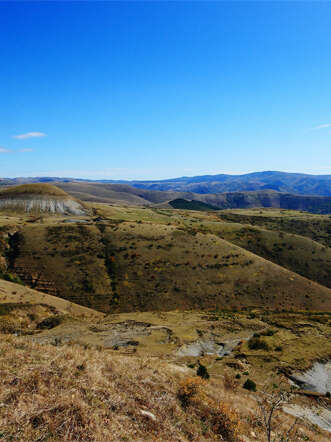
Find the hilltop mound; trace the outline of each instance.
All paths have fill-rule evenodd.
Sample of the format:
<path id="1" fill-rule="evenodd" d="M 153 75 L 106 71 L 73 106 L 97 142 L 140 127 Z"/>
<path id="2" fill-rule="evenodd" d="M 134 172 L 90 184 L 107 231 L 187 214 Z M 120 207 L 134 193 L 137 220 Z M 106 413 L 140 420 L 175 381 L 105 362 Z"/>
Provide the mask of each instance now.
<path id="1" fill-rule="evenodd" d="M 6 188 L 0 191 L 0 209 L 29 212 L 43 212 L 64 214 L 83 215 L 85 214 L 85 210 L 82 204 L 69 195 L 64 191 L 53 185 L 47 184 L 41 184 L 27 184 Z"/>

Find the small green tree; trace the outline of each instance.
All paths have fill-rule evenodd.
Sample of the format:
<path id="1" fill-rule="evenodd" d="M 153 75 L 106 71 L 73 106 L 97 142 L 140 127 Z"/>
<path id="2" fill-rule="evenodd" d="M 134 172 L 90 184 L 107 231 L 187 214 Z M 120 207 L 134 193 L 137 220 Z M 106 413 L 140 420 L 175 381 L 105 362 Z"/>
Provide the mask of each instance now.
<path id="1" fill-rule="evenodd" d="M 243 388 L 247 389 L 247 390 L 256 392 L 256 383 L 250 379 L 247 379 L 243 385 Z"/>

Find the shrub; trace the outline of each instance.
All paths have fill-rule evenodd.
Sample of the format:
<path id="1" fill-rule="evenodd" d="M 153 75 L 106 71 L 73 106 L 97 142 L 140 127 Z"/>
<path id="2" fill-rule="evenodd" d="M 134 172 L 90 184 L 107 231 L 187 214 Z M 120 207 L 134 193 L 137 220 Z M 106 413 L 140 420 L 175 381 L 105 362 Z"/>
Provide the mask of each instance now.
<path id="1" fill-rule="evenodd" d="M 231 408 L 227 404 L 221 403 L 214 407 L 208 407 L 207 412 L 207 416 L 202 416 L 203 422 L 205 419 L 210 422 L 211 429 L 214 434 L 221 435 L 222 440 L 226 440 L 229 442 L 234 442 L 239 440 L 240 430 L 240 421 L 237 413 Z"/>
<path id="2" fill-rule="evenodd" d="M 243 385 L 243 388 L 247 389 L 247 390 L 256 392 L 256 383 L 250 379 L 247 379 Z"/>
<path id="3" fill-rule="evenodd" d="M 242 376 L 238 373 L 239 374 L 236 374 L 235 378 L 238 379 L 242 378 L 240 377 Z"/>
<path id="4" fill-rule="evenodd" d="M 260 333 L 262 337 L 263 336 L 273 336 L 276 332 L 275 330 L 269 329 Z"/>
<path id="5" fill-rule="evenodd" d="M 177 396 L 181 403 L 181 404 L 184 408 L 188 406 L 197 396 L 199 393 L 201 389 L 201 387 L 204 383 L 203 379 L 199 377 L 188 377 L 190 378 L 185 378 L 181 383 L 177 393 Z"/>
<path id="6" fill-rule="evenodd" d="M 19 276 L 14 275 L 10 273 L 5 273 L 0 271 L 0 279 L 3 279 L 10 282 L 16 283 L 22 285 L 24 285 L 23 281 L 21 280 Z"/>
<path id="7" fill-rule="evenodd" d="M 200 377 L 203 379 L 209 379 L 210 376 L 206 367 L 199 362 L 197 363 L 199 364 L 196 375 Z"/>
<path id="8" fill-rule="evenodd" d="M 1 319 L 0 322 L 0 333 L 9 334 L 13 334 L 19 332 L 19 328 L 11 321 L 6 319 Z"/>
<path id="9" fill-rule="evenodd" d="M 62 322 L 62 318 L 58 316 L 50 316 L 39 323 L 37 324 L 37 328 L 40 329 L 51 329 L 57 326 Z"/>
<path id="10" fill-rule="evenodd" d="M 275 349 L 275 351 L 281 352 L 283 350 L 282 346 L 276 346 Z"/>
<path id="11" fill-rule="evenodd" d="M 268 345 L 265 341 L 260 339 L 257 337 L 253 337 L 248 341 L 248 345 L 249 349 L 256 350 L 269 350 L 269 346 Z"/>
<path id="12" fill-rule="evenodd" d="M 227 373 L 225 373 L 224 377 L 224 381 L 223 381 L 225 390 L 229 390 L 236 391 L 238 387 L 238 383 L 232 376 Z"/>

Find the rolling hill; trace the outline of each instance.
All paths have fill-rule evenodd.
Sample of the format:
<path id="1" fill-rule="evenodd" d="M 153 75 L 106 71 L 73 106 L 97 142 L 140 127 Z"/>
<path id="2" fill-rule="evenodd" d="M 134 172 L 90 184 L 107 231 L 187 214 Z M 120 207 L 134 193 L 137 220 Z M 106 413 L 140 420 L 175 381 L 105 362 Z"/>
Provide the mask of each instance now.
<path id="1" fill-rule="evenodd" d="M 67 224 L 61 219 L 47 218 L 41 223 L 10 224 L 10 220 L 4 218 L 2 230 L 2 262 L 3 270 L 15 275 L 25 284 L 33 288 L 103 312 L 145 311 L 199 308 L 204 309 L 253 307 L 319 310 L 329 310 L 331 303 L 331 290 L 271 261 L 272 246 L 263 257 L 249 251 L 260 252 L 252 246 L 247 247 L 244 238 L 230 242 L 222 237 L 218 227 L 224 224 L 215 218 L 212 226 L 200 216 L 208 217 L 209 212 L 192 212 L 173 210 L 128 209 L 120 208 L 120 212 L 110 206 L 96 205 L 95 209 L 98 221 L 91 219 L 87 224 L 75 223 Z M 312 277 L 320 272 L 323 279 L 328 265 L 329 253 L 324 254 L 320 245 L 315 256 L 325 261 L 315 263 L 306 256 L 300 262 L 302 271 L 307 261 L 315 269 L 307 274 Z M 285 259 L 280 253 L 278 262 L 292 268 Z M 282 244 L 285 239 L 278 237 L 270 240 Z M 292 240 L 292 247 L 299 247 Z"/>
<path id="2" fill-rule="evenodd" d="M 217 209 L 242 208 L 267 207 L 281 208 L 291 210 L 302 210 L 314 213 L 331 213 L 331 197 L 293 195 L 267 190 L 252 192 L 242 192 L 211 194 L 197 194 L 189 192 L 158 191 L 152 190 L 140 189 L 124 184 L 81 183 L 57 183 L 57 186 L 73 196 L 83 201 L 101 202 L 106 203 L 123 205 L 146 206 L 159 205 L 164 207 L 187 208 L 193 208 L 192 203 L 199 211 L 201 208 L 198 203 L 204 203 L 204 209 L 209 208 L 210 210 Z M 188 202 L 192 202 L 189 207 Z"/>
<path id="3" fill-rule="evenodd" d="M 307 374 L 316 361 L 327 361 L 330 355 L 331 261 L 330 237 L 331 217 L 275 208 L 218 210 L 201 201 L 177 200 L 178 208 L 174 209 L 169 202 L 157 203 L 158 192 L 140 190 L 120 185 L 122 202 L 127 194 L 141 202 L 146 197 L 155 201 L 141 205 L 92 202 L 85 203 L 88 209 L 84 217 L 67 217 L 45 212 L 42 217 L 32 217 L 24 211 L 0 211 L 0 355 L 2 370 L 0 394 L 1 435 L 32 440 L 52 434 L 53 440 L 63 440 L 70 430 L 72 439 L 115 440 L 138 436 L 146 440 L 152 433 L 157 439 L 200 440 L 238 440 L 239 434 L 249 440 L 264 440 L 263 426 L 257 424 L 256 399 L 263 399 L 266 385 L 272 385 L 273 392 L 288 385 L 288 379 L 296 379 L 299 370 Z M 305 418 L 300 423 L 301 440 L 329 441 L 325 422 L 326 384 L 321 387 L 320 377 L 310 386 L 314 391 L 291 389 L 291 406 Z M 118 196 L 117 187 L 83 183 L 85 191 L 97 193 L 95 200 Z M 284 435 L 293 419 L 284 408 L 277 430 Z M 197 392 L 189 406 L 180 399 L 192 386 Z M 202 381 L 198 375 L 201 364 L 208 371 L 209 381 Z M 216 424 L 225 418 L 230 426 L 221 432 Z M 64 190 L 53 189 L 54 197 L 62 197 Z M 247 391 L 248 382 L 258 391 Z M 228 428 L 233 428 L 233 438 L 229 439 Z M 312 407 L 309 415 L 304 414 L 307 406 Z M 66 183 L 77 190 L 76 183 Z"/>

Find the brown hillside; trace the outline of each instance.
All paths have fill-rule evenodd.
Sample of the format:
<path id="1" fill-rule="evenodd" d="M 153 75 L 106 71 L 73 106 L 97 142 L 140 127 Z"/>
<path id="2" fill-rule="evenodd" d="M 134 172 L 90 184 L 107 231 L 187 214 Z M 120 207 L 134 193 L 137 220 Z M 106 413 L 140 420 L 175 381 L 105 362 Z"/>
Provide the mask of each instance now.
<path id="1" fill-rule="evenodd" d="M 194 308 L 213 309 L 217 308 L 255 306 L 319 310 L 329 310 L 331 305 L 331 290 L 319 285 L 209 233 L 197 233 L 190 228 L 138 222 L 117 223 L 89 225 L 66 224 L 44 225 L 25 225 L 20 228 L 16 237 L 15 256 L 12 262 L 12 269 L 25 283 L 38 289 L 51 290 L 51 293 L 77 303 L 104 311 L 165 310 Z"/>

